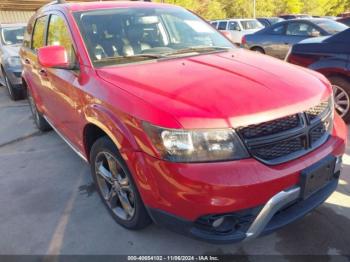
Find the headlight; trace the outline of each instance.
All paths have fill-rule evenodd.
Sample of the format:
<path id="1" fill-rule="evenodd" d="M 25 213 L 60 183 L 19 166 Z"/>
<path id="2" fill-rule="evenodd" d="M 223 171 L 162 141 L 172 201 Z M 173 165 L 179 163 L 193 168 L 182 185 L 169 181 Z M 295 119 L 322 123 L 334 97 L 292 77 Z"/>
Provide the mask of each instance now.
<path id="1" fill-rule="evenodd" d="M 162 159 L 174 162 L 206 162 L 232 160 L 240 159 L 249 157 L 249 155 L 236 134 L 233 129 L 204 129 L 194 130 L 172 129 L 167 129 L 144 123 L 144 129 L 160 155 Z"/>
<path id="2" fill-rule="evenodd" d="M 7 60 L 7 64 L 11 67 L 17 67 L 21 66 L 21 62 L 20 57 L 16 56 L 10 56 L 12 57 L 8 57 Z"/>

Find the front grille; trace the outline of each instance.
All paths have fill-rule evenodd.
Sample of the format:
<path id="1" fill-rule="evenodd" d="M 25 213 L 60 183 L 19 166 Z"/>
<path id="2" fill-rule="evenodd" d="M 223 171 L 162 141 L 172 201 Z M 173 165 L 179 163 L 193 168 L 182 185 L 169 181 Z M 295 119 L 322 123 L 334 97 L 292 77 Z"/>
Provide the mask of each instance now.
<path id="1" fill-rule="evenodd" d="M 305 113 L 310 121 L 312 121 L 316 119 L 318 117 L 326 110 L 329 105 L 329 103 L 328 101 L 324 101 L 319 104 L 311 108 L 305 112 Z"/>
<path id="2" fill-rule="evenodd" d="M 20 75 L 23 73 L 19 72 L 13 72 L 14 75 L 16 75 L 14 76 L 18 78 L 22 76 Z"/>
<path id="3" fill-rule="evenodd" d="M 299 151 L 303 149 L 303 145 L 302 141 L 300 137 L 298 137 L 275 143 L 271 144 L 257 148 L 252 148 L 251 153 L 255 156 L 262 159 L 270 161 L 271 160 L 285 156 Z"/>
<path id="4" fill-rule="evenodd" d="M 291 115 L 293 116 L 288 116 L 283 118 L 267 122 L 256 125 L 251 125 L 247 127 L 240 128 L 239 131 L 242 135 L 244 138 L 248 139 L 255 138 L 263 136 L 271 135 L 292 129 L 298 127 L 300 124 L 299 116 L 297 115 Z"/>
<path id="5" fill-rule="evenodd" d="M 282 163 L 299 157 L 313 150 L 321 145 L 328 139 L 332 118 L 332 110 L 330 101 L 325 101 L 315 106 L 304 112 L 264 123 L 238 128 L 237 132 L 245 144 L 248 150 L 252 156 L 265 163 L 273 165 Z"/>
<path id="6" fill-rule="evenodd" d="M 318 140 L 322 138 L 322 137 L 326 132 L 328 125 L 329 124 L 325 121 L 324 121 L 320 123 L 310 131 L 310 140 L 312 144 L 316 143 Z"/>

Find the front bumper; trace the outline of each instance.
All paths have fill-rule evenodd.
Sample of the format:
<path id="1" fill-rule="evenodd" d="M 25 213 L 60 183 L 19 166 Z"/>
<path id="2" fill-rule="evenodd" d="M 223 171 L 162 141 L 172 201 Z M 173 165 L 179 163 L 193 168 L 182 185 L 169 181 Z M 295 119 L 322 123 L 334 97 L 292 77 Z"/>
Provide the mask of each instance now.
<path id="1" fill-rule="evenodd" d="M 21 75 L 22 73 L 22 69 L 20 68 L 5 68 L 5 71 L 8 78 L 10 82 L 14 88 L 21 88 L 22 83 L 22 79 Z"/>
<path id="2" fill-rule="evenodd" d="M 149 209 L 150 214 L 155 223 L 176 232 L 192 237 L 212 243 L 219 244 L 225 244 L 249 240 L 259 236 L 268 234 L 280 228 L 301 218 L 320 205 L 336 190 L 338 184 L 338 180 L 336 177 L 323 188 L 305 200 L 300 200 L 300 187 L 294 187 L 288 190 L 280 192 L 274 196 L 262 207 L 258 207 L 250 210 L 250 216 L 255 218 L 249 222 L 248 227 L 243 224 L 243 226 L 234 231 L 226 233 L 216 232 L 202 226 L 198 223 L 182 219 L 156 209 Z"/>
<path id="3" fill-rule="evenodd" d="M 133 174 L 144 203 L 156 223 L 162 224 L 168 228 L 194 237 L 212 242 L 227 243 L 252 238 L 272 231 L 299 218 L 325 201 L 336 188 L 338 179 L 336 178 L 321 190 L 306 200 L 299 199 L 300 175 L 302 171 L 329 156 L 339 158 L 344 154 L 347 137 L 347 128 L 342 120 L 336 115 L 332 134 L 326 143 L 313 151 L 297 159 L 279 165 L 269 166 L 251 158 L 238 161 L 210 163 L 172 163 L 154 158 L 143 152 L 122 152 L 124 159 L 128 159 L 127 163 L 132 174 Z M 203 222 L 203 218 L 210 220 L 219 216 L 231 216 L 235 219 L 242 219 L 239 224 L 239 230 L 235 230 L 234 233 L 220 232 L 214 232 Z M 277 201 L 276 205 L 264 215 L 264 219 L 255 220 L 266 206 L 277 200 L 282 198 L 283 202 Z M 285 210 L 285 204 L 295 204 L 289 208 Z"/>

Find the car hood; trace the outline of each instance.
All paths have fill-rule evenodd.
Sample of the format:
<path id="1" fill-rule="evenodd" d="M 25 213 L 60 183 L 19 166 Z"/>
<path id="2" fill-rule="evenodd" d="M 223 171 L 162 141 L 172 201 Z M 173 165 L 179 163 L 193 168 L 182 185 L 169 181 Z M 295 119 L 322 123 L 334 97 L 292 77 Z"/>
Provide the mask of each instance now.
<path id="1" fill-rule="evenodd" d="M 106 81 L 136 96 L 170 114 L 185 128 L 205 128 L 236 127 L 263 122 L 299 112 L 317 104 L 331 93 L 330 85 L 321 76 L 306 69 L 289 64 L 276 59 L 241 49 L 235 51 L 173 59 L 101 68 L 96 70 L 98 75 Z"/>
<path id="2" fill-rule="evenodd" d="M 10 57 L 11 56 L 19 56 L 20 45 L 11 45 L 7 46 L 3 46 L 2 49 L 5 54 Z"/>

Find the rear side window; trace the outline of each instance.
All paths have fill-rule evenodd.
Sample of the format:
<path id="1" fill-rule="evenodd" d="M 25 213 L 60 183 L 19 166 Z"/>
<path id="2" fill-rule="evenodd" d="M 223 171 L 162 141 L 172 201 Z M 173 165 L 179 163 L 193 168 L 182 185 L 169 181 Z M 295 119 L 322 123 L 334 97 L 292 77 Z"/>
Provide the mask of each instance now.
<path id="1" fill-rule="evenodd" d="M 51 15 L 48 30 L 47 45 L 50 46 L 55 45 L 59 45 L 65 47 L 66 50 L 69 58 L 72 60 L 74 57 L 74 52 L 72 39 L 71 39 L 69 31 L 63 18 L 57 15 Z"/>
<path id="2" fill-rule="evenodd" d="M 320 33 L 315 27 L 308 23 L 302 23 L 294 22 L 288 24 L 286 34 L 292 36 L 307 36 L 305 37 L 312 36 L 313 31 L 317 31 L 320 35 Z"/>
<path id="3" fill-rule="evenodd" d="M 240 29 L 240 28 L 238 23 L 234 21 L 230 21 L 229 24 L 228 30 L 234 30 L 239 31 Z"/>
<path id="4" fill-rule="evenodd" d="M 217 28 L 217 24 L 219 24 L 217 22 L 213 22 L 211 23 L 214 28 Z"/>
<path id="5" fill-rule="evenodd" d="M 44 39 L 45 34 L 46 22 L 47 16 L 45 16 L 38 18 L 36 21 L 33 33 L 32 42 L 32 49 L 35 50 L 45 45 L 45 37 Z"/>
<path id="6" fill-rule="evenodd" d="M 218 26 L 218 30 L 226 30 L 227 26 L 227 22 L 225 21 L 221 22 L 220 22 Z"/>
<path id="7" fill-rule="evenodd" d="M 277 26 L 272 28 L 267 32 L 270 34 L 276 35 L 280 35 L 284 34 L 285 29 L 285 25 L 279 25 L 281 26 Z"/>

